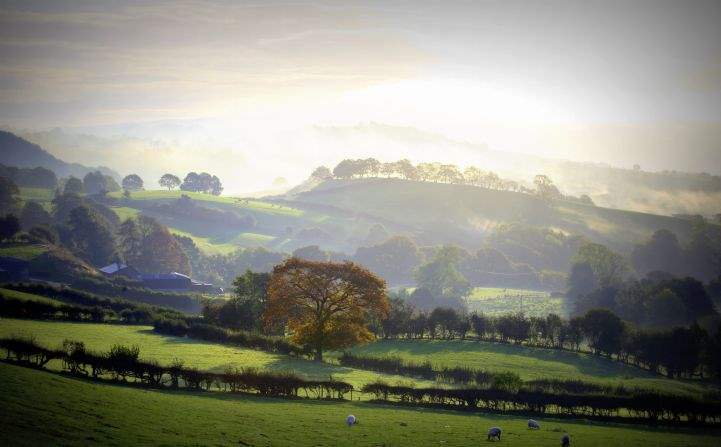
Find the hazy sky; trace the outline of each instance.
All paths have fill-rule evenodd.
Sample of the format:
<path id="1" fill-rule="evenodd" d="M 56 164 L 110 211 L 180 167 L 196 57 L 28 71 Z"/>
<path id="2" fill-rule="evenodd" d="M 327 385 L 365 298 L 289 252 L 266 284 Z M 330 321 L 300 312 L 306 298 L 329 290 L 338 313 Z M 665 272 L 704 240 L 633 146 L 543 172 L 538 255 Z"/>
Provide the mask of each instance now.
<path id="1" fill-rule="evenodd" d="M 0 125 L 38 129 L 56 127 L 92 133 L 112 129 L 130 133 L 127 123 L 146 123 L 147 138 L 166 139 L 192 152 L 206 140 L 235 159 L 262 161 L 257 151 L 281 160 L 284 151 L 317 151 L 319 161 L 342 158 L 344 148 L 325 145 L 306 149 L 277 137 L 314 126 L 351 126 L 371 122 L 410 127 L 503 150 L 629 166 L 636 162 L 647 168 L 721 172 L 721 1 L 527 1 L 424 2 L 420 1 L 341 2 L 337 1 L 178 2 L 0 1 Z M 169 131 L 168 123 L 185 123 L 196 130 L 191 144 Z M 383 147 L 368 148 L 370 154 L 383 157 Z M 411 146 L 404 155 L 417 159 Z"/>

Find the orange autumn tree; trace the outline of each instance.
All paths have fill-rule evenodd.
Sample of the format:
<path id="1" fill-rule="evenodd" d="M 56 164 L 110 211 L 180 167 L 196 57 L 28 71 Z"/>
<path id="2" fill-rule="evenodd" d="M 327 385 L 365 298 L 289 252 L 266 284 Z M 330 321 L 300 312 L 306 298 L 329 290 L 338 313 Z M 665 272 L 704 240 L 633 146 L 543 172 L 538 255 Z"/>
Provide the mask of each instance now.
<path id="1" fill-rule="evenodd" d="M 314 351 L 316 361 L 322 361 L 323 350 L 344 348 L 374 339 L 367 325 L 371 318 L 386 318 L 389 309 L 385 281 L 366 269 L 351 262 L 338 263 L 309 261 L 296 258 L 291 258 L 274 267 L 268 287 L 268 305 L 262 317 L 267 328 L 283 323 L 296 343 L 310 346 Z"/>

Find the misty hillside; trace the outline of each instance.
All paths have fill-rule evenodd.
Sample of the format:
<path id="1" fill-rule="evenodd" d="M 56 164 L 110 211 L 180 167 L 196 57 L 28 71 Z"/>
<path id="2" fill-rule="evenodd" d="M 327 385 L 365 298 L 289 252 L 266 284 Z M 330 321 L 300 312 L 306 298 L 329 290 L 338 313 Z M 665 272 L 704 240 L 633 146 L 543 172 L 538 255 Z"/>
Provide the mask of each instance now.
<path id="1" fill-rule="evenodd" d="M 534 196 L 515 192 L 491 190 L 472 186 L 409 181 L 397 179 L 362 179 L 358 180 L 330 180 L 309 191 L 293 195 L 290 202 L 299 206 L 310 204 L 330 206 L 371 216 L 411 228 L 418 242 L 424 244 L 455 243 L 470 248 L 479 246 L 486 235 L 501 224 L 515 222 L 530 226 L 556 229 L 568 234 L 577 234 L 624 251 L 633 244 L 645 240 L 656 230 L 664 228 L 675 232 L 682 241 L 690 236 L 691 224 L 688 220 L 671 217 L 585 205 L 562 201 L 550 205 Z"/>
<path id="2" fill-rule="evenodd" d="M 68 163 L 57 158 L 49 153 L 41 147 L 26 140 L 10 132 L 0 131 L 0 164 L 10 166 L 34 168 L 35 167 L 41 167 L 49 169 L 55 172 L 58 177 L 64 177 L 73 176 L 81 178 L 89 172 L 98 170 L 107 175 L 110 175 L 118 179 L 119 175 L 111 169 L 104 167 L 90 167 L 75 163 Z"/>

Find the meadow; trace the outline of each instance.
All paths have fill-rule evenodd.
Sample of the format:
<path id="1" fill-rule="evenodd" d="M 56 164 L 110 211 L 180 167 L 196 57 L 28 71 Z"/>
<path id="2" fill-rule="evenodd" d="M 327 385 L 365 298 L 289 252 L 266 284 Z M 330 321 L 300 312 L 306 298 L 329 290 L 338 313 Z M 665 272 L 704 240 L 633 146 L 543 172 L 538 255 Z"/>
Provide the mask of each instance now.
<path id="1" fill-rule="evenodd" d="M 557 446 L 563 433 L 569 432 L 574 445 L 593 446 L 623 445 L 644 446 L 717 446 L 719 432 L 710 430 L 665 429 L 608 424 L 596 424 L 578 420 L 540 419 L 542 430 L 532 431 L 526 429 L 526 418 L 485 414 L 475 414 L 417 408 L 405 408 L 352 401 L 284 400 L 222 393 L 153 391 L 105 383 L 95 383 L 51 373 L 0 363 L 0 403 L 4 411 L 0 412 L 0 444 L 18 446 L 47 445 L 207 445 L 278 446 L 312 445 L 317 446 L 468 446 L 486 442 L 486 430 L 493 425 L 504 429 L 502 446 Z M 351 429 L 343 423 L 347 414 L 355 414 L 359 423 Z"/>
<path id="2" fill-rule="evenodd" d="M 105 351 L 115 344 L 136 345 L 141 346 L 141 358 L 157 360 L 163 364 L 169 364 L 176 358 L 184 361 L 186 365 L 221 373 L 227 366 L 250 367 L 275 371 L 292 371 L 306 378 L 327 379 L 331 374 L 334 379 L 348 382 L 358 387 L 381 378 L 390 384 L 405 383 L 431 387 L 434 382 L 402 376 L 385 374 L 326 363 L 320 364 L 307 360 L 250 349 L 157 334 L 148 326 L 60 322 L 2 319 L 0 323 L 0 337 L 20 335 L 34 337 L 38 343 L 51 347 L 59 346 L 65 338 L 83 341 L 90 350 Z M 498 372 L 515 371 L 524 380 L 547 378 L 575 379 L 606 384 L 650 388 L 678 394 L 701 395 L 708 390 L 708 384 L 689 381 L 668 379 L 634 367 L 591 355 L 564 351 L 486 342 L 451 340 L 381 340 L 351 349 L 353 353 L 380 357 L 397 356 L 415 362 L 429 361 L 435 366 L 464 366 Z M 327 355 L 331 362 L 341 354 L 337 352 Z"/>
<path id="3" fill-rule="evenodd" d="M 453 340 L 380 340 L 375 342 L 352 349 L 352 353 L 380 357 L 395 356 L 418 363 L 429 361 L 435 366 L 462 366 L 498 372 L 511 371 L 518 373 L 523 380 L 530 380 L 546 378 L 582 380 L 597 383 L 649 388 L 680 394 L 699 395 L 708 391 L 708 384 L 691 381 L 668 379 L 638 368 L 588 354 L 557 350 L 488 342 Z"/>
<path id="4" fill-rule="evenodd" d="M 566 318 L 570 313 L 564 297 L 552 297 L 549 292 L 521 289 L 482 287 L 476 287 L 466 299 L 469 311 L 481 313 L 488 315 L 500 315 L 512 312 L 522 312 L 528 316 L 544 317 L 552 312 Z"/>
<path id="5" fill-rule="evenodd" d="M 96 351 L 106 351 L 116 344 L 140 346 L 140 358 L 150 360 L 156 360 L 165 365 L 172 363 L 176 359 L 182 360 L 186 366 L 193 366 L 203 370 L 222 372 L 229 366 L 241 368 L 250 367 L 275 371 L 292 371 L 306 378 L 327 379 L 331 376 L 335 379 L 350 383 L 359 388 L 364 384 L 382 379 L 390 383 L 413 383 L 420 386 L 432 386 L 432 382 L 385 374 L 323 363 L 255 350 L 157 334 L 153 331 L 151 326 L 58 322 L 28 320 L 0 319 L 0 337 L 20 336 L 27 337 L 34 337 L 37 343 L 50 347 L 59 347 L 64 339 L 83 341 L 88 349 Z"/>

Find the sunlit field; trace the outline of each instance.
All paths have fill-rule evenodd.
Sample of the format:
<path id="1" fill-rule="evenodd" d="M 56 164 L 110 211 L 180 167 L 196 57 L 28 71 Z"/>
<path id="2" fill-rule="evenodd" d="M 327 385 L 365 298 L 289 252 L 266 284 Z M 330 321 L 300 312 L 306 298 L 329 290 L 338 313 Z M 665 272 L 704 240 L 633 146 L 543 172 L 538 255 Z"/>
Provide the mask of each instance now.
<path id="1" fill-rule="evenodd" d="M 422 409 L 413 409 L 356 402 L 339 402 L 304 400 L 292 401 L 221 393 L 150 391 L 117 385 L 99 384 L 0 363 L 0 424 L 3 428 L 0 438 L 3 444 L 12 446 L 53 445 L 84 446 L 90 444 L 121 445 L 262 445 L 285 446 L 305 445 L 326 446 L 426 446 L 430 445 L 467 446 L 486 442 L 485 434 L 489 427 L 500 426 L 504 431 L 502 445 L 517 446 L 557 446 L 562 435 L 569 432 L 574 445 L 605 447 L 611 445 L 656 446 L 716 446 L 718 433 L 709 430 L 655 429 L 639 426 L 608 425 L 570 420 L 540 419 L 542 430 L 532 431 L 526 429 L 526 418 Z M 345 416 L 353 413 L 358 419 L 358 424 L 351 428 L 345 425 Z"/>
<path id="2" fill-rule="evenodd" d="M 358 354 L 377 356 L 396 356 L 415 362 L 429 361 L 435 366 L 463 366 L 492 371 L 515 371 L 524 380 L 547 378 L 558 379 L 574 379 L 614 385 L 622 384 L 627 387 L 637 387 L 652 388 L 669 392 L 699 395 L 709 389 L 707 383 L 667 379 L 640 369 L 603 358 L 582 353 L 487 342 L 452 340 L 383 340 L 355 348 L 351 351 Z"/>
<path id="3" fill-rule="evenodd" d="M 269 370 L 278 372 L 285 371 L 294 372 L 306 378 L 328 379 L 331 375 L 334 379 L 349 382 L 358 388 L 365 384 L 380 378 L 391 383 L 403 382 L 429 386 L 432 382 L 338 366 L 325 363 L 321 364 L 308 360 L 295 358 L 288 356 L 200 341 L 156 334 L 150 326 L 129 326 L 123 325 L 35 321 L 27 320 L 0 319 L 0 337 L 19 336 L 34 337 L 37 343 L 50 347 L 59 347 L 64 339 L 83 341 L 88 349 L 98 351 L 108 351 L 114 344 L 135 345 L 140 347 L 140 357 L 149 360 L 154 359 L 165 365 L 172 363 L 176 359 L 182 360 L 186 366 L 191 366 L 214 372 L 222 372 L 229 366 L 240 368 L 249 367 Z"/>
<path id="4" fill-rule="evenodd" d="M 511 312 L 521 312 L 529 316 L 545 316 L 552 313 L 565 317 L 570 313 L 564 297 L 552 297 L 549 292 L 520 289 L 483 287 L 475 287 L 466 300 L 469 311 L 493 315 L 499 315 Z"/>

